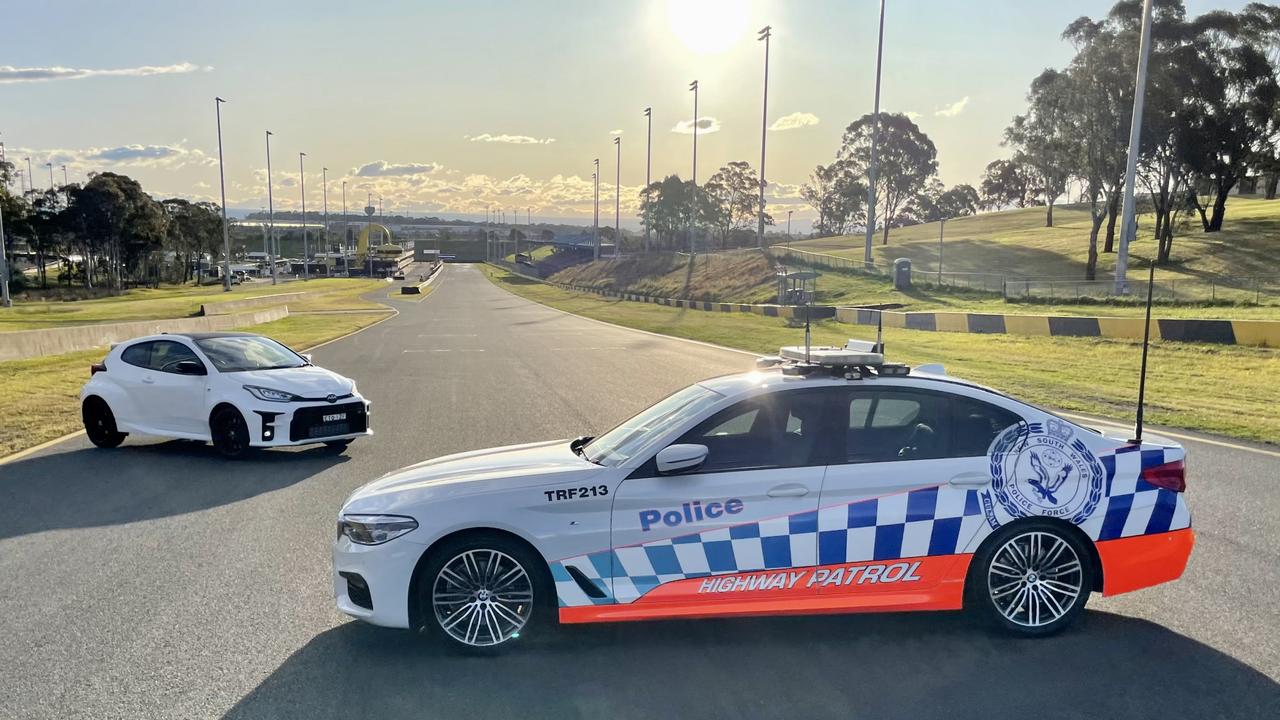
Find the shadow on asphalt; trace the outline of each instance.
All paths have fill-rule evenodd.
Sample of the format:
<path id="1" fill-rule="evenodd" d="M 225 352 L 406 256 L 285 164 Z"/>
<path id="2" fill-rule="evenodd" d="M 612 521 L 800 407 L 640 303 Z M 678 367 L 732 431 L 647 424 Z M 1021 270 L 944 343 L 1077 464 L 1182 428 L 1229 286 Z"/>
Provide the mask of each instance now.
<path id="1" fill-rule="evenodd" d="M 565 628 L 542 642 L 493 658 L 457 656 L 427 638 L 350 622 L 315 637 L 227 713 L 226 718 L 347 718 L 354 708 L 365 717 L 575 718 L 668 717 L 691 718 L 1126 718 L 1277 717 L 1280 710 L 1280 684 L 1213 648 L 1146 621 L 1102 612 L 1089 612 L 1071 631 L 1045 640 L 1023 640 L 992 634 L 957 613 L 841 616 L 627 624 Z"/>
<path id="2" fill-rule="evenodd" d="M 224 461 L 210 445 L 185 441 L 138 444 L 127 443 L 114 450 L 84 448 L 16 461 L 0 467 L 0 539 L 49 530 L 113 525 L 176 515 L 219 506 L 287 487 L 344 461 L 348 458 L 322 446 L 303 449 L 277 449 L 257 451 L 242 461 Z"/>

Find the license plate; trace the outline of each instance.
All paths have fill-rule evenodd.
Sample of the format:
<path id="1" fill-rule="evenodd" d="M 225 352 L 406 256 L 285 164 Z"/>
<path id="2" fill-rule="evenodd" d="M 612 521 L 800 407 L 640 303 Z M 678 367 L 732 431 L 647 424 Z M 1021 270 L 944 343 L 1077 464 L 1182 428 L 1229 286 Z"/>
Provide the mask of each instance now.
<path id="1" fill-rule="evenodd" d="M 330 414 L 322 416 L 322 422 L 327 423 L 335 422 L 344 420 L 348 417 L 346 413 L 339 413 L 337 414 Z"/>

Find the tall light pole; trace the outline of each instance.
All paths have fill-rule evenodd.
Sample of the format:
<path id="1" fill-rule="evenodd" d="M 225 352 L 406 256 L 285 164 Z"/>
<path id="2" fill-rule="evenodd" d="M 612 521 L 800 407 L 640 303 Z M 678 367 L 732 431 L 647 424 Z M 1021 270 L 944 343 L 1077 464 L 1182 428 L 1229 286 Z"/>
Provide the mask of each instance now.
<path id="1" fill-rule="evenodd" d="M 3 205 L 0 203 L 0 306 L 6 307 L 12 307 L 12 300 L 10 296 L 9 283 L 9 275 L 3 218 Z"/>
<path id="2" fill-rule="evenodd" d="M 49 174 L 49 189 L 52 191 L 55 187 L 53 172 L 53 166 L 51 162 L 46 162 L 46 166 L 48 170 Z"/>
<path id="3" fill-rule="evenodd" d="M 64 176 L 64 187 L 70 184 L 69 182 L 67 166 L 65 164 L 61 165 Z"/>
<path id="4" fill-rule="evenodd" d="M 616 147 L 615 190 L 615 243 L 614 258 L 620 254 L 621 241 L 620 226 L 620 171 L 621 149 L 621 137 L 619 135 L 613 139 Z"/>
<path id="5" fill-rule="evenodd" d="M 595 170 L 593 173 L 593 235 L 594 241 L 593 260 L 599 260 L 600 254 L 599 219 L 599 158 L 593 160 Z"/>
<path id="6" fill-rule="evenodd" d="M 368 277 L 373 278 L 373 252 L 370 246 L 372 241 L 372 219 L 376 208 L 373 206 L 371 193 L 369 193 L 367 199 L 367 204 L 365 208 L 365 212 L 367 217 L 366 240 L 366 254 L 368 269 Z"/>
<path id="7" fill-rule="evenodd" d="M 793 210 L 787 210 L 787 237 L 789 242 L 791 238 L 791 219 Z"/>
<path id="8" fill-rule="evenodd" d="M 652 136 L 652 118 L 651 107 L 645 107 L 644 114 L 647 119 L 647 139 L 646 162 L 646 176 L 645 187 L 647 190 L 651 183 L 651 158 Z M 650 250 L 650 221 L 646 212 L 645 221 L 645 232 L 644 249 L 647 254 Z"/>
<path id="9" fill-rule="evenodd" d="M 221 197 L 222 229 L 224 244 L 224 262 L 223 266 L 224 284 L 224 292 L 230 292 L 232 288 L 229 263 L 230 257 L 229 234 L 227 215 L 225 191 L 225 178 L 223 158 L 223 146 L 221 133 L 220 112 L 220 105 L 226 101 L 219 97 L 215 97 L 215 109 L 219 157 L 219 170 Z M 65 175 L 65 164 L 63 167 Z"/>
<path id="10" fill-rule="evenodd" d="M 1131 123 L 1122 208 L 1122 223 L 1120 241 L 1115 268 L 1114 293 L 1121 294 L 1127 291 L 1126 282 L 1129 246 L 1136 234 L 1136 223 L 1134 193 L 1136 166 L 1139 150 L 1148 62 L 1151 43 L 1152 0 L 1144 0 L 1139 57 L 1135 86 L 1135 93 Z"/>
<path id="11" fill-rule="evenodd" d="M 30 185 L 30 189 L 34 192 L 34 177 L 31 164 L 31 157 L 24 157 L 27 164 L 27 180 Z"/>
<path id="12" fill-rule="evenodd" d="M 322 167 L 323 203 L 324 227 L 323 242 L 324 252 L 327 253 L 331 250 L 331 245 L 329 223 L 329 218 L 327 206 L 327 167 Z"/>
<path id="13" fill-rule="evenodd" d="M 348 265 L 347 255 L 349 251 L 348 234 L 348 226 L 346 196 L 346 191 L 347 181 L 343 181 L 341 190 L 342 198 L 342 212 L 343 242 L 344 268 L 349 274 L 350 269 Z"/>
<path id="14" fill-rule="evenodd" d="M 879 29 L 877 51 L 872 133 L 870 149 L 870 161 L 868 179 L 867 223 L 865 240 L 864 263 L 868 267 L 872 265 L 872 246 L 875 233 L 876 185 L 878 177 L 878 146 L 881 76 L 884 30 L 885 0 L 880 1 Z"/>
<path id="15" fill-rule="evenodd" d="M 306 221 L 305 186 L 304 158 L 307 153 L 299 152 L 301 203 L 302 228 L 304 240 L 303 265 L 303 277 L 305 281 L 309 279 L 309 259 L 308 235 Z"/>
<path id="16" fill-rule="evenodd" d="M 692 129 L 693 139 L 692 168 L 691 177 L 695 209 L 697 204 L 696 191 L 697 193 L 696 171 L 697 149 L 698 120 L 698 81 L 695 80 L 690 83 L 689 89 L 694 93 L 694 101 L 693 124 Z M 693 227 L 689 227 L 689 251 L 692 256 L 695 250 L 694 231 Z"/>
<path id="17" fill-rule="evenodd" d="M 268 205 L 270 240 L 270 248 L 268 252 L 268 260 L 271 266 L 272 285 L 278 284 L 275 255 L 277 250 L 274 223 L 274 216 L 272 186 L 272 177 L 270 139 L 273 133 L 267 129 L 266 133 L 266 152 L 268 176 Z"/>
<path id="18" fill-rule="evenodd" d="M 764 78 L 762 128 L 760 173 L 759 184 L 759 210 L 757 244 L 759 248 L 763 248 L 764 242 L 765 212 L 765 197 L 766 181 L 765 170 L 768 105 L 768 75 L 771 26 L 766 26 L 758 32 L 758 40 L 763 40 L 765 44 Z"/>

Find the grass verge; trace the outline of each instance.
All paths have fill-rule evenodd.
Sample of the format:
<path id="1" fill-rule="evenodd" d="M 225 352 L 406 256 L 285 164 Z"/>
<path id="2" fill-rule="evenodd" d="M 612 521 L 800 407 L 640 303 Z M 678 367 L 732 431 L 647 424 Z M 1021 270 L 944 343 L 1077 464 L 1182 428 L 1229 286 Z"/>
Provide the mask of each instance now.
<path id="1" fill-rule="evenodd" d="M 99 361 L 105 353 L 101 349 L 0 363 L 0 416 L 7 419 L 0 426 L 0 458 L 21 450 L 81 429 L 78 401 L 79 391 L 88 378 L 90 364 Z M 313 315 L 293 315 L 281 320 L 242 329 L 268 335 L 296 349 L 305 348 L 345 335 L 388 316 L 386 312 Z"/>
<path id="2" fill-rule="evenodd" d="M 1125 420 L 1132 416 L 1136 397 L 1141 343 L 1091 338 L 1049 338 L 933 332 L 886 328 L 883 336 L 892 359 L 915 364 L 940 361 L 953 374 L 1000 389 L 1031 403 Z M 1280 439 L 1280 417 L 1273 411 L 1280 399 L 1280 391 L 1270 379 L 1280 374 L 1280 350 L 1185 343 L 1154 343 L 1150 351 L 1146 415 L 1150 423 L 1273 443 Z M 518 295 L 575 314 L 638 329 L 707 342 L 760 353 L 775 353 L 779 346 L 801 344 L 804 334 L 781 320 L 744 313 L 714 313 L 608 299 L 590 294 L 566 291 L 489 266 L 481 268 L 495 284 Z M 813 325 L 814 344 L 838 344 L 850 337 L 873 339 L 874 329 L 826 321 Z"/>
<path id="3" fill-rule="evenodd" d="M 190 286 L 134 289 L 116 297 L 68 302 L 44 302 L 16 303 L 12 308 L 0 309 L 0 331 L 21 330 L 112 322 L 189 317 L 197 314 L 202 304 L 284 293 L 307 292 L 305 298 L 288 301 L 290 311 L 299 312 L 326 310 L 376 310 L 383 306 L 360 296 L 385 286 L 385 281 L 341 278 L 327 278 L 271 285 L 268 281 L 238 286 L 230 293 L 223 292 L 220 287 Z"/>

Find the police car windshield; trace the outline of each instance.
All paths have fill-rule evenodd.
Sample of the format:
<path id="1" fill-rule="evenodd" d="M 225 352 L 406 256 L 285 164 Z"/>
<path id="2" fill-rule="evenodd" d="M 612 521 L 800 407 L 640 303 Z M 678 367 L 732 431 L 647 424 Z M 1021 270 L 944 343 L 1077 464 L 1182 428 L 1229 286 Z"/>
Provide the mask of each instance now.
<path id="1" fill-rule="evenodd" d="M 195 342 L 219 372 L 237 372 L 257 370 L 281 369 L 301 367 L 307 363 L 304 359 L 286 347 L 268 338 L 256 336 L 226 336 L 199 339 Z"/>
<path id="2" fill-rule="evenodd" d="M 643 452 L 663 436 L 659 431 L 681 423 L 699 415 L 720 400 L 723 396 L 700 385 L 693 385 L 677 392 L 636 415 L 595 439 L 583 448 L 583 455 L 588 461 L 605 466 L 615 466 Z"/>

